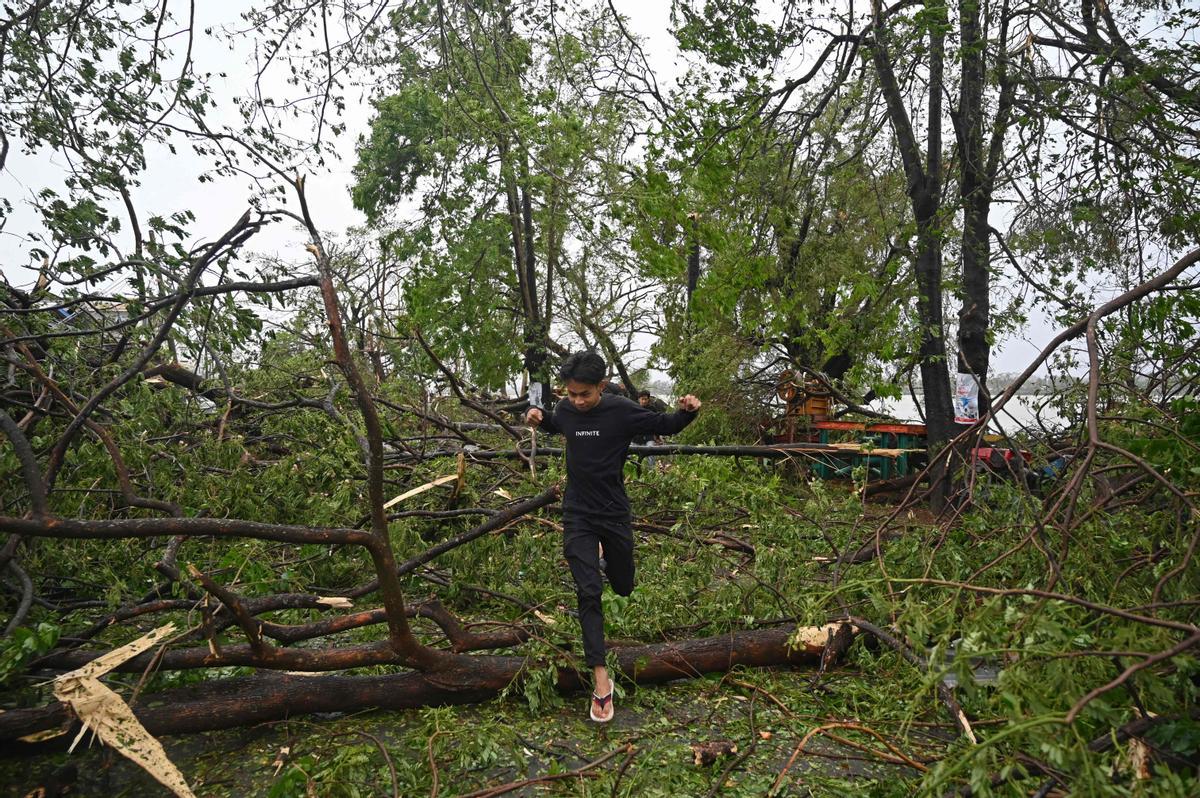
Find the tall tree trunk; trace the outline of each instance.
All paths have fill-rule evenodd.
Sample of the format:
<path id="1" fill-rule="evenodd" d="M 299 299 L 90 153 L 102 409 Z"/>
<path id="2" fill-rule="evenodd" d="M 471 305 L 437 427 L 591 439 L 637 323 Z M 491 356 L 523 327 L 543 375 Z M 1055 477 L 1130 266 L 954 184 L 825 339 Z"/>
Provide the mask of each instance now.
<path id="1" fill-rule="evenodd" d="M 919 313 L 922 324 L 921 369 L 924 392 L 928 446 L 932 455 L 940 449 L 954 436 L 953 409 L 945 340 L 945 328 L 942 310 L 942 256 L 943 252 L 942 215 L 942 100 L 944 89 L 944 58 L 946 6 L 939 0 L 926 7 L 937 16 L 929 22 L 930 55 L 927 129 L 927 165 L 923 189 L 914 201 L 917 218 L 919 244 L 917 268 Z M 950 491 L 949 477 L 953 466 L 940 459 L 931 474 L 931 503 L 935 511 L 940 511 Z"/>
<path id="2" fill-rule="evenodd" d="M 692 295 L 696 289 L 700 277 L 701 263 L 701 249 L 699 238 L 698 216 L 694 213 L 690 215 L 691 225 L 691 232 L 687 265 L 687 304 L 690 312 Z"/>
<path id="3" fill-rule="evenodd" d="M 524 364 L 532 386 L 535 382 L 541 386 L 542 401 L 547 403 L 550 393 L 546 341 L 548 337 L 548 316 L 543 316 L 537 298 L 537 264 L 534 245 L 534 227 L 532 211 L 531 183 L 527 152 L 522 149 L 520 167 L 521 195 L 522 199 L 521 212 L 523 225 L 525 282 L 529 287 L 531 299 L 523 330 L 525 347 Z M 546 289 L 547 295 L 547 307 L 549 307 L 550 289 L 548 274 Z"/>
<path id="4" fill-rule="evenodd" d="M 986 382 L 989 370 L 990 345 L 987 338 L 990 313 L 990 277 L 989 216 L 991 193 L 985 160 L 983 135 L 984 115 L 983 94 L 985 73 L 986 41 L 982 33 L 980 0 L 962 0 L 960 8 L 961 72 L 960 99 L 958 116 L 960 185 L 964 216 L 962 239 L 962 306 L 959 316 L 957 373 L 974 375 L 980 384 L 979 412 L 986 413 L 989 403 Z"/>
<path id="5" fill-rule="evenodd" d="M 953 416 L 942 310 L 942 195 L 942 142 L 941 127 L 944 66 L 945 6 L 935 2 L 928 6 L 929 68 L 926 153 L 923 162 L 920 147 L 888 52 L 880 2 L 874 0 L 874 31 L 863 44 L 870 50 L 906 175 L 907 187 L 917 229 L 917 255 L 915 268 L 921 341 L 919 351 L 929 449 L 933 454 L 952 438 Z M 933 503 L 938 510 L 945 495 L 944 474 L 935 472 Z"/>
<path id="6" fill-rule="evenodd" d="M 1010 11 L 1008 0 L 1000 7 L 995 81 L 1000 90 L 988 148 L 984 149 L 983 131 L 985 119 L 984 89 L 987 69 L 987 38 L 979 0 L 963 0 L 960 12 L 960 34 L 962 45 L 962 86 L 960 92 L 960 107 L 956 118 L 961 156 L 960 194 L 964 202 L 963 257 L 963 294 L 960 315 L 958 369 L 960 373 L 974 373 L 980 380 L 981 389 L 985 388 L 990 366 L 990 345 L 986 336 L 990 323 L 990 277 L 991 273 L 989 213 L 1002 157 L 1004 140 L 1011 118 L 1016 85 L 1008 70 L 1007 51 Z M 980 392 L 980 413 L 990 410 L 990 397 L 985 389 Z"/>
<path id="7" fill-rule="evenodd" d="M 519 178 L 514 172 L 513 156 L 509 141 L 502 135 L 499 139 L 499 152 L 513 247 L 513 262 L 521 298 L 522 313 L 522 334 L 524 349 L 524 365 L 531 384 L 541 384 L 543 403 L 549 398 L 546 343 L 548 332 L 538 301 L 530 179 L 526 153 L 521 155 Z"/>

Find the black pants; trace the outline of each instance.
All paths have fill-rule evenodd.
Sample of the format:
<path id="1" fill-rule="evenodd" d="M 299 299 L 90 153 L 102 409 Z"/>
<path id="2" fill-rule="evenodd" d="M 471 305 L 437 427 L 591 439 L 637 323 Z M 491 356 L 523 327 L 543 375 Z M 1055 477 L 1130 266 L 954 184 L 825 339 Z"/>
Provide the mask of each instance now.
<path id="1" fill-rule="evenodd" d="M 563 550 L 575 582 L 586 666 L 593 667 L 605 664 L 604 622 L 601 599 L 604 578 L 599 565 L 598 543 L 603 545 L 606 564 L 605 572 L 614 591 L 621 596 L 630 596 L 634 585 L 633 537 L 630 523 L 627 519 L 595 517 L 566 512 L 563 519 L 564 533 Z"/>

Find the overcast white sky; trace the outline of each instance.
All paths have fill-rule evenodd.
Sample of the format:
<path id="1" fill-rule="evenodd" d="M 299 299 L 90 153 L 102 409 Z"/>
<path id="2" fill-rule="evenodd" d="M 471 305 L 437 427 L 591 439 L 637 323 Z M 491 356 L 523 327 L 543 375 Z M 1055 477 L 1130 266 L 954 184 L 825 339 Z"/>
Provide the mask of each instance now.
<path id="1" fill-rule="evenodd" d="M 196 214 L 195 232 L 197 241 L 214 238 L 232 224 L 245 209 L 252 192 L 247 178 L 220 178 L 210 183 L 199 183 L 194 179 L 207 165 L 184 146 L 175 155 L 163 148 L 151 150 L 148 169 L 133 192 L 136 206 L 164 216 L 174 211 L 189 209 Z M 21 202 L 44 187 L 61 185 L 64 169 L 60 158 L 43 154 L 27 155 L 14 144 L 5 169 L 0 175 L 0 192 L 17 206 L 0 235 L 0 263 L 14 283 L 28 285 L 36 275 L 16 268 L 30 263 L 28 231 L 36 228 L 36 216 Z M 335 141 L 335 155 L 323 170 L 307 174 L 307 193 L 314 218 L 323 230 L 340 231 L 365 223 L 365 217 L 353 207 L 349 192 L 357 138 L 368 130 L 372 110 L 366 98 L 357 103 L 350 102 L 342 119 L 348 130 Z M 641 0 L 612 0 L 620 13 L 629 17 L 631 31 L 647 38 L 647 56 L 665 84 L 670 82 L 676 51 L 673 38 L 668 34 L 670 3 Z M 193 49 L 198 71 L 225 72 L 228 77 L 211 79 L 217 98 L 247 95 L 253 77 L 252 52 L 245 46 L 230 50 L 224 42 L 198 35 Z M 242 2 L 197 3 L 196 30 L 238 23 L 238 12 L 248 5 Z M 303 241 L 281 226 L 254 237 L 253 250 L 287 256 L 302 252 Z M 231 102 L 213 111 L 213 122 L 235 119 Z"/>
<path id="2" fill-rule="evenodd" d="M 228 228 L 246 208 L 252 192 L 245 178 L 225 178 L 203 184 L 194 179 L 206 165 L 182 146 L 175 156 L 164 149 L 152 151 L 148 170 L 133 192 L 136 206 L 160 215 L 190 208 L 197 218 L 192 228 L 196 241 L 211 240 Z M 0 233 L 0 266 L 11 283 L 30 286 L 34 273 L 22 267 L 30 262 L 28 232 L 36 228 L 35 217 L 21 201 L 44 187 L 60 184 L 63 173 L 62 162 L 42 154 L 27 155 L 14 145 L 0 180 L 0 192 L 17 206 Z M 308 196 L 315 220 L 323 230 L 337 232 L 365 222 L 363 215 L 353 208 L 349 194 L 355 142 L 367 128 L 372 110 L 366 99 L 349 105 L 343 118 L 348 130 L 337 141 L 338 159 L 330 159 L 325 170 L 308 174 Z M 627 18 L 629 31 L 645 40 L 645 50 L 664 92 L 681 71 L 677 49 L 670 33 L 670 3 L 657 0 L 613 0 L 618 11 Z M 199 36 L 193 53 L 201 71 L 227 72 L 227 79 L 214 78 L 215 93 L 229 97 L 245 94 L 252 75 L 249 50 L 228 48 L 225 44 Z M 1023 337 L 1002 342 L 993 356 L 994 371 L 1015 371 L 1025 366 L 1052 331 L 1040 318 Z M 293 260 L 303 259 L 303 236 L 286 225 L 275 225 L 254 238 L 251 250 Z M 245 5 L 239 2 L 197 2 L 197 30 L 237 22 L 237 14 Z M 231 108 L 217 110 L 214 121 L 219 122 L 221 113 L 232 113 Z"/>

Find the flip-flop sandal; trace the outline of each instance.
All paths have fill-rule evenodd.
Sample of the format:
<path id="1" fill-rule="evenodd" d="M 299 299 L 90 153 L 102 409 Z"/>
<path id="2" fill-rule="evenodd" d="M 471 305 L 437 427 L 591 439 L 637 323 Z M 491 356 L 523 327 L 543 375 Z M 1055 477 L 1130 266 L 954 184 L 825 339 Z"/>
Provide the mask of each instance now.
<path id="1" fill-rule="evenodd" d="M 610 690 L 609 694 L 602 697 L 593 693 L 589 708 L 590 719 L 597 723 L 606 723 L 612 720 L 615 714 L 615 705 L 612 704 L 614 692 Z M 602 712 L 606 706 L 612 706 L 613 710 L 606 717 L 597 715 L 596 708 L 598 704 Z"/>

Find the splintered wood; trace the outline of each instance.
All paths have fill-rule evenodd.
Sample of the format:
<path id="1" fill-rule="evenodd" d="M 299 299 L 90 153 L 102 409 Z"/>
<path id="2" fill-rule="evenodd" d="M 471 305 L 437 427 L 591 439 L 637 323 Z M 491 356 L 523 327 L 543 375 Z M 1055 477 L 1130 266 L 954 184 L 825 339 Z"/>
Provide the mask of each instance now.
<path id="1" fill-rule="evenodd" d="M 386 510 L 407 499 L 449 482 L 456 482 L 461 480 L 460 474 L 456 473 L 440 477 L 408 491 L 395 497 L 384 504 L 382 509 Z"/>
<path id="2" fill-rule="evenodd" d="M 76 670 L 55 678 L 54 693 L 59 700 L 69 705 L 84 726 L 70 748 L 72 752 L 87 731 L 91 730 L 102 741 L 136 763 L 157 780 L 181 798 L 195 798 L 185 779 L 167 756 L 161 744 L 146 731 L 126 702 L 116 693 L 100 682 L 99 678 L 124 662 L 151 648 L 175 632 L 174 624 L 169 623 L 144 636 L 101 657 Z"/>

